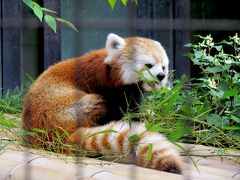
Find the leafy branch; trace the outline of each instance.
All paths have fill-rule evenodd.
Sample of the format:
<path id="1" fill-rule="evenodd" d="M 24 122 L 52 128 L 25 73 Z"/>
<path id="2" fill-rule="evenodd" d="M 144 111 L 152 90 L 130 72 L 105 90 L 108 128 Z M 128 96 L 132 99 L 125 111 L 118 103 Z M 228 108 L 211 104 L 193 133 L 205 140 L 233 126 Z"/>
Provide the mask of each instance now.
<path id="1" fill-rule="evenodd" d="M 74 24 L 62 18 L 56 17 L 55 17 L 49 14 L 57 14 L 57 12 L 47 8 L 41 6 L 36 2 L 33 0 L 22 0 L 33 12 L 38 18 L 40 21 L 41 22 L 45 21 L 50 28 L 56 33 L 57 29 L 57 22 L 63 23 L 65 24 L 77 32 L 78 32 Z M 108 3 L 112 9 L 113 10 L 116 4 L 117 0 L 108 0 Z M 128 1 L 129 0 L 121 0 L 122 4 L 125 6 L 127 5 Z M 130 0 L 136 4 L 138 4 L 138 0 Z"/>
<path id="2" fill-rule="evenodd" d="M 45 21 L 50 28 L 56 33 L 57 29 L 57 22 L 60 22 L 65 24 L 77 32 L 79 32 L 78 31 L 75 26 L 75 25 L 68 21 L 62 18 L 52 16 L 50 13 L 52 14 L 56 14 L 58 13 L 54 11 L 44 7 L 41 7 L 39 4 L 32 0 L 22 0 L 31 10 L 32 8 L 33 13 L 37 16 L 40 21 L 41 22 Z"/>

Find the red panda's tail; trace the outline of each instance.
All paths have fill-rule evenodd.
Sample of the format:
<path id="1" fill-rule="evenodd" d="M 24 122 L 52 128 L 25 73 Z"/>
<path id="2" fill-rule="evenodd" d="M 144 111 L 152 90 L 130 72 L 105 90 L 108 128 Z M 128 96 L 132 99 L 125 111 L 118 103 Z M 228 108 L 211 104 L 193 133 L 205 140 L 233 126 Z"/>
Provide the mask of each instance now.
<path id="1" fill-rule="evenodd" d="M 81 128 L 73 134 L 70 138 L 72 142 L 81 146 L 84 150 L 110 154 L 117 154 L 126 155 L 125 158 L 128 159 L 133 159 L 134 163 L 140 166 L 174 173 L 181 173 L 182 169 L 182 161 L 178 153 L 175 148 L 162 134 L 156 133 L 147 132 L 145 127 L 143 123 L 131 123 L 131 128 L 127 122 L 120 121 L 118 122 L 113 122 L 106 125 L 92 128 Z M 132 156 L 134 158 L 129 158 Z"/>

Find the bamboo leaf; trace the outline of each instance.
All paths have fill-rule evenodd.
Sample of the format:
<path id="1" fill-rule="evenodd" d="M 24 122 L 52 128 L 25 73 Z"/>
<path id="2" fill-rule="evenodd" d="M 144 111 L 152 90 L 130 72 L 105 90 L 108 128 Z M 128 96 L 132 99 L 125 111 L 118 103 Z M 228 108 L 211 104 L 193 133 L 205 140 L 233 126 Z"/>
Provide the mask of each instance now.
<path id="1" fill-rule="evenodd" d="M 139 140 L 141 138 L 137 135 L 133 135 L 129 137 L 128 136 L 128 141 L 131 142 L 135 142 Z"/>
<path id="2" fill-rule="evenodd" d="M 149 145 L 148 152 L 147 153 L 146 160 L 150 161 L 152 158 L 152 153 L 153 147 L 152 143 L 150 144 Z"/>
<path id="3" fill-rule="evenodd" d="M 34 5 L 33 10 L 34 14 L 38 17 L 41 22 L 42 22 L 43 16 L 43 12 L 41 7 L 35 6 Z"/>
<path id="4" fill-rule="evenodd" d="M 75 25 L 68 21 L 64 19 L 60 18 L 56 18 L 57 21 L 64 23 L 77 32 L 78 32 L 77 27 L 76 29 Z"/>
<path id="5" fill-rule="evenodd" d="M 41 129 L 37 128 L 33 128 L 33 132 L 34 131 L 38 133 L 46 134 L 47 136 L 48 132 L 48 131 Z"/>
<path id="6" fill-rule="evenodd" d="M 23 0 L 23 1 L 29 8 L 33 9 L 33 4 L 32 0 Z"/>
<path id="7" fill-rule="evenodd" d="M 238 126 L 223 126 L 222 128 L 226 130 L 232 131 L 236 130 L 240 130 L 240 127 Z"/>
<path id="8" fill-rule="evenodd" d="M 151 124 L 148 122 L 144 123 L 146 124 L 146 129 L 147 127 L 148 131 L 153 132 L 167 132 L 168 130 L 162 127 L 162 124 L 158 123 L 160 124 Z"/>
<path id="9" fill-rule="evenodd" d="M 41 8 L 41 9 L 46 12 L 55 13 L 56 15 L 57 12 L 44 7 Z"/>
<path id="10" fill-rule="evenodd" d="M 125 7 L 127 4 L 128 0 L 121 0 Z"/>
<path id="11" fill-rule="evenodd" d="M 56 33 L 56 30 L 57 26 L 55 18 L 49 15 L 45 15 L 44 18 L 45 21 L 54 32 Z"/>
<path id="12" fill-rule="evenodd" d="M 112 9 L 113 10 L 115 6 L 117 0 L 108 0 L 108 2 Z"/>
<path id="13" fill-rule="evenodd" d="M 15 127 L 14 124 L 13 124 L 7 120 L 3 119 L 0 121 L 0 126 L 4 127 L 11 128 Z"/>
<path id="14" fill-rule="evenodd" d="M 32 2 L 33 6 L 35 6 L 41 8 L 41 6 L 37 3 L 33 1 Z"/>
<path id="15" fill-rule="evenodd" d="M 36 136 L 36 133 L 24 130 L 20 130 L 16 132 L 17 134 L 25 136 L 27 135 L 32 136 Z"/>
<path id="16" fill-rule="evenodd" d="M 232 115 L 231 118 L 232 120 L 238 123 L 240 123 L 240 118 L 237 117 Z"/>
<path id="17" fill-rule="evenodd" d="M 105 130 L 97 132 L 96 132 L 89 135 L 89 137 L 92 137 L 99 134 L 112 133 L 117 133 L 117 131 L 113 130 Z"/>

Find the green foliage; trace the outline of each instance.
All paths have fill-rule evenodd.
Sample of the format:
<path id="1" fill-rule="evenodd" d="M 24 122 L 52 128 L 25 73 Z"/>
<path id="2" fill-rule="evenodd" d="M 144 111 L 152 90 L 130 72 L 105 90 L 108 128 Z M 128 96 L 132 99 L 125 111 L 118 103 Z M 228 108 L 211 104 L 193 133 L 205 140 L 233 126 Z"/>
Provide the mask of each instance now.
<path id="1" fill-rule="evenodd" d="M 205 107 L 211 110 L 207 117 L 208 123 L 212 124 L 218 127 L 224 128 L 228 126 L 239 125 L 240 113 L 240 46 L 240 39 L 237 33 L 234 37 L 229 37 L 228 41 L 224 40 L 224 41 L 218 43 L 214 43 L 211 35 L 205 36 L 207 37 L 197 36 L 203 42 L 196 44 L 188 44 L 187 46 L 191 48 L 192 52 L 188 54 L 194 64 L 198 66 L 201 70 L 202 78 L 199 78 L 195 84 L 196 88 L 198 88 L 197 92 L 199 96 L 205 95 L 203 100 L 205 101 Z"/>
<path id="2" fill-rule="evenodd" d="M 56 21 L 53 17 L 49 15 L 45 15 L 44 18 L 45 21 L 54 32 L 56 33 L 56 29 L 57 27 Z"/>
<path id="3" fill-rule="evenodd" d="M 35 15 L 40 21 L 41 22 L 45 21 L 50 28 L 56 33 L 57 29 L 57 21 L 65 24 L 71 28 L 75 31 L 78 32 L 78 31 L 74 24 L 62 18 L 56 17 L 50 14 L 56 14 L 56 12 L 47 8 L 43 7 L 41 7 L 38 3 L 33 0 L 22 0 L 24 4 L 28 6 L 32 10 Z M 108 3 L 112 9 L 113 10 L 117 2 L 117 0 L 108 0 Z M 125 6 L 127 5 L 128 1 L 129 0 L 121 0 L 122 4 Z M 131 0 L 136 4 L 138 4 L 138 1 L 136 0 Z"/>
<path id="4" fill-rule="evenodd" d="M 193 64 L 199 67 L 201 71 L 201 77 L 192 81 L 192 83 L 195 93 L 200 99 L 201 104 L 209 111 L 203 116 L 202 120 L 206 122 L 212 128 L 208 128 L 209 131 L 216 132 L 216 127 L 218 133 L 221 131 L 220 137 L 211 136 L 219 140 L 218 145 L 227 146 L 234 146 L 239 149 L 239 145 L 237 146 L 233 145 L 240 142 L 240 80 L 240 39 L 236 33 L 235 36 L 231 37 L 227 40 L 224 40 L 216 44 L 210 34 L 206 37 L 200 36 L 195 36 L 201 40 L 201 42 L 194 44 L 185 45 L 191 49 L 191 52 L 186 55 L 191 58 Z M 200 139 L 206 142 L 212 142 L 216 143 L 216 139 L 214 140 L 204 136 L 204 138 Z M 197 132 L 200 132 L 203 127 L 199 127 Z M 222 134 L 226 137 L 220 140 Z"/>
<path id="5" fill-rule="evenodd" d="M 136 142 L 141 139 L 140 138 L 138 135 L 130 135 L 132 136 L 128 137 L 128 141 L 131 142 Z"/>
<path id="6" fill-rule="evenodd" d="M 19 116 L 21 115 L 23 99 L 24 88 L 20 88 L 13 91 L 7 91 L 0 99 L 0 114 L 9 114 Z"/>
<path id="7" fill-rule="evenodd" d="M 117 2 L 117 0 L 108 0 L 108 3 L 112 9 L 113 10 Z M 122 3 L 125 7 L 127 5 L 128 1 L 129 0 L 121 0 Z M 138 4 L 138 0 L 131 0 L 136 4 Z"/>
<path id="8" fill-rule="evenodd" d="M 150 161 L 152 158 L 153 145 L 151 142 L 149 145 L 148 151 L 146 156 L 146 160 Z"/>
<path id="9" fill-rule="evenodd" d="M 141 110 L 139 114 L 137 114 L 138 118 L 144 120 L 147 129 L 151 132 L 162 132 L 166 134 L 168 138 L 174 141 L 178 140 L 191 133 L 191 127 L 186 125 L 186 120 L 192 116 L 191 114 L 187 115 L 179 114 L 181 106 L 186 102 L 185 108 L 188 108 L 188 98 L 183 96 L 182 91 L 187 78 L 183 77 L 181 79 L 176 81 L 174 86 L 171 90 L 165 87 L 163 87 L 160 91 L 155 89 L 153 85 L 152 92 L 147 95 L 143 97 L 142 102 Z"/>
<path id="10" fill-rule="evenodd" d="M 116 5 L 117 0 L 108 0 L 108 2 L 112 9 L 114 9 L 115 3 Z"/>
<path id="11" fill-rule="evenodd" d="M 95 136 L 99 134 L 113 133 L 117 133 L 117 131 L 113 130 L 101 130 L 103 131 L 96 132 L 89 135 L 89 137 L 91 137 Z"/>
<path id="12" fill-rule="evenodd" d="M 231 148 L 240 149 L 240 38 L 236 35 L 218 43 L 214 43 L 213 39 L 210 35 L 205 37 L 201 36 L 195 36 L 201 39 L 201 42 L 194 44 L 187 44 L 186 46 L 191 48 L 191 52 L 186 55 L 192 60 L 193 64 L 199 67 L 200 71 L 200 78 L 189 80 L 183 77 L 179 80 L 174 81 L 172 89 L 164 87 L 160 90 L 155 89 L 153 85 L 140 72 L 136 73 L 150 86 L 152 86 L 152 92 L 143 97 L 141 109 L 139 113 L 126 114 L 125 119 L 130 120 L 133 118 L 143 119 L 149 132 L 163 132 L 172 141 L 180 141 L 190 143 L 210 145 L 221 148 Z"/>
<path id="13" fill-rule="evenodd" d="M 34 13 L 37 16 L 40 21 L 41 22 L 45 21 L 50 28 L 56 33 L 57 29 L 57 21 L 65 24 L 77 32 L 79 32 L 78 31 L 75 26 L 75 25 L 70 22 L 66 20 L 61 18 L 55 17 L 49 14 L 49 13 L 54 14 L 56 14 L 56 12 L 47 8 L 43 7 L 42 7 L 37 3 L 33 0 L 22 0 Z"/>

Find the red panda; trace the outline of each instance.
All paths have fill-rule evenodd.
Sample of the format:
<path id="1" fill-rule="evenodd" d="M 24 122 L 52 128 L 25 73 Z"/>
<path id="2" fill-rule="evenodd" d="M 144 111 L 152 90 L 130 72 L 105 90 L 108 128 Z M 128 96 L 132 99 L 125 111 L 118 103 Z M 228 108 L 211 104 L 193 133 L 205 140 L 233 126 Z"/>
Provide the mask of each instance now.
<path id="1" fill-rule="evenodd" d="M 70 133 L 66 140 L 79 146 L 84 150 L 93 151 L 101 153 L 127 153 L 132 154 L 134 163 L 140 166 L 160 170 L 177 173 L 181 173 L 182 168 L 182 164 L 180 156 L 171 143 L 166 140 L 164 136 L 158 133 L 152 133 L 147 131 L 143 123 L 137 122 L 132 122 L 131 128 L 127 122 L 120 120 L 129 107 L 133 112 L 138 110 L 140 102 L 141 91 L 150 91 L 151 89 L 136 73 L 136 71 L 141 72 L 149 81 L 153 81 L 153 77 L 149 73 L 146 67 L 148 67 L 149 71 L 160 80 L 162 85 L 166 84 L 168 76 L 168 58 L 166 52 L 159 42 L 150 39 L 138 37 L 123 38 L 115 34 L 110 33 L 107 37 L 105 49 L 91 51 L 83 56 L 60 62 L 50 67 L 40 75 L 30 88 L 24 100 L 24 107 L 22 115 L 23 127 L 25 130 L 32 131 L 37 128 L 50 131 L 55 127 L 61 127 Z M 128 138 L 133 135 L 137 135 L 140 137 L 134 144 L 129 142 Z M 146 160 L 147 153 L 150 145 L 153 146 L 151 160 Z M 31 136 L 26 136 L 31 143 L 37 144 L 36 139 Z M 96 133 L 105 130 L 113 130 L 112 132 L 100 134 Z M 161 87 L 156 82 L 154 86 L 159 89 Z M 52 133 L 48 136 L 54 136 Z"/>

